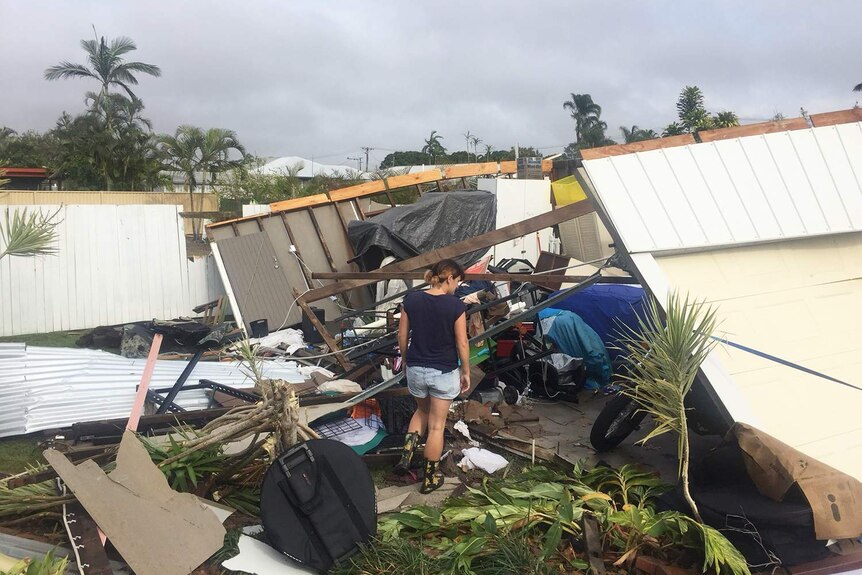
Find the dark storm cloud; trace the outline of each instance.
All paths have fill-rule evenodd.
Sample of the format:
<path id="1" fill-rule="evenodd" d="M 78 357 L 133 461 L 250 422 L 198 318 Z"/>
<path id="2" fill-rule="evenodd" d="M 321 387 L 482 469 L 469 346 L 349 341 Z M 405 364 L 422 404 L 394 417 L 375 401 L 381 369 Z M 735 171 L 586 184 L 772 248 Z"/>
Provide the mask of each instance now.
<path id="1" fill-rule="evenodd" d="M 847 2 L 544 2 L 211 2 L 38 2 L 0 0 L 0 72 L 0 122 L 18 130 L 50 128 L 61 111 L 81 111 L 83 92 L 94 87 L 83 79 L 49 83 L 41 78 L 45 68 L 61 60 L 84 61 L 78 42 L 92 36 L 91 23 L 104 36 L 128 35 L 139 44 L 134 58 L 162 66 L 163 78 L 142 77 L 137 91 L 158 131 L 172 131 L 179 123 L 234 128 L 250 150 L 262 155 L 313 155 L 328 163 L 343 163 L 364 144 L 381 148 L 372 156 L 381 159 L 388 149 L 418 149 L 431 130 L 439 130 L 448 149 L 463 149 L 466 129 L 498 149 L 520 144 L 550 147 L 572 141 L 572 125 L 561 105 L 571 92 L 588 92 L 602 105 L 611 137 L 619 138 L 618 126 L 635 124 L 659 129 L 674 119 L 674 99 L 686 83 L 703 88 L 710 111 L 732 110 L 745 120 L 765 119 L 779 111 L 793 117 L 802 105 L 811 112 L 848 108 L 856 99 L 850 88 L 862 80 L 857 33 L 862 4 Z"/>

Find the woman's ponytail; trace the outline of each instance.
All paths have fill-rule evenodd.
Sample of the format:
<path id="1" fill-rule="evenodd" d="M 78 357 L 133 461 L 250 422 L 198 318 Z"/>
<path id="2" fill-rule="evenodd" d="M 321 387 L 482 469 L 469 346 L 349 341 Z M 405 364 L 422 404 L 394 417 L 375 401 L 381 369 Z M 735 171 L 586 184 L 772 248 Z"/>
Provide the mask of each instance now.
<path id="1" fill-rule="evenodd" d="M 458 263 L 450 259 L 444 259 L 437 263 L 424 273 L 424 278 L 425 282 L 433 286 L 442 283 L 451 277 L 464 279 L 464 270 Z"/>

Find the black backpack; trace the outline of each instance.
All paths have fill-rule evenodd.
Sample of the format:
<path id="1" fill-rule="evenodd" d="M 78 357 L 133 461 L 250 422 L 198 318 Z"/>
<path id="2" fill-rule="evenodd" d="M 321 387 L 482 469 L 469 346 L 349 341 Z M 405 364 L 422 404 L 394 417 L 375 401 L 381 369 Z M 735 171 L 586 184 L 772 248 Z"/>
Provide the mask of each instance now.
<path id="1" fill-rule="evenodd" d="M 278 458 L 266 472 L 261 489 L 261 517 L 265 533 L 272 547 L 296 561 L 317 570 L 324 571 L 353 554 L 376 533 L 376 506 L 374 485 L 370 473 L 361 458 L 348 446 L 337 441 L 321 439 L 308 441 L 293 448 Z"/>

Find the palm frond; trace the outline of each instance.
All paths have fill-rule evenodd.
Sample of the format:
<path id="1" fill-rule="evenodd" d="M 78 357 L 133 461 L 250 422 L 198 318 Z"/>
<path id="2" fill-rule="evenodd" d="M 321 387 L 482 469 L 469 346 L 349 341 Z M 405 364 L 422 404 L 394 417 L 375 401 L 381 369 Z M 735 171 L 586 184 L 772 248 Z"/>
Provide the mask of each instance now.
<path id="1" fill-rule="evenodd" d="M 52 66 L 45 70 L 44 76 L 46 80 L 53 80 L 71 78 L 89 77 L 98 79 L 98 77 L 94 74 L 84 65 L 72 63 L 67 61 L 64 61 L 57 65 Z"/>
<path id="2" fill-rule="evenodd" d="M 0 260 L 7 255 L 21 257 L 56 254 L 57 249 L 53 244 L 57 236 L 55 227 L 61 222 L 55 219 L 60 210 L 47 215 L 39 211 L 28 212 L 27 208 L 12 212 L 9 207 L 5 209 L 5 224 L 0 227 L 0 238 L 5 246 L 0 254 Z"/>
<path id="3" fill-rule="evenodd" d="M 135 42 L 130 38 L 122 36 L 112 38 L 110 45 L 110 53 L 114 56 L 120 56 L 126 53 L 137 49 Z"/>

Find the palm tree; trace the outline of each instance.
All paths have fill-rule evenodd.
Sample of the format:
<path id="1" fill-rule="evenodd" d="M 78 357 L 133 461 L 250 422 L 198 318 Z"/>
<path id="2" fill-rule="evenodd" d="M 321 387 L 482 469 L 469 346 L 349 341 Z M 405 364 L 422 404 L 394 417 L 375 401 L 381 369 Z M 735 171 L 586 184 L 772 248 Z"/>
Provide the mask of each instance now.
<path id="1" fill-rule="evenodd" d="M 485 152 L 483 157 L 484 157 L 485 162 L 490 161 L 493 150 L 493 147 L 489 144 L 485 144 L 484 148 Z"/>
<path id="2" fill-rule="evenodd" d="M 473 147 L 474 161 L 478 160 L 477 146 L 483 141 L 477 136 L 471 136 L 470 139 L 470 143 Z"/>
<path id="3" fill-rule="evenodd" d="M 114 38 L 109 43 L 104 36 L 99 39 L 81 41 L 81 46 L 87 54 L 89 66 L 64 61 L 45 70 L 44 77 L 48 80 L 54 80 L 70 78 L 92 78 L 100 82 L 101 88 L 95 100 L 100 100 L 108 94 L 112 86 L 120 86 L 132 99 L 136 98 L 130 87 L 139 83 L 135 75 L 137 73 L 147 74 L 156 77 L 162 75 L 159 66 L 136 61 L 126 62 L 122 56 L 137 49 L 135 42 L 127 37 Z"/>
<path id="4" fill-rule="evenodd" d="M 591 119 L 588 123 L 583 126 L 581 135 L 578 141 L 578 145 L 579 149 L 583 149 L 614 144 L 615 142 L 607 138 L 605 134 L 607 127 L 607 123 L 598 119 Z"/>
<path id="5" fill-rule="evenodd" d="M 471 132 L 468 129 L 463 135 L 465 138 L 466 145 L 467 161 L 469 164 L 470 160 L 470 148 L 472 136 Z"/>
<path id="6" fill-rule="evenodd" d="M 235 132 L 231 130 L 212 128 L 205 132 L 199 127 L 185 125 L 178 127 L 174 135 L 164 135 L 159 138 L 160 147 L 165 159 L 165 167 L 183 174 L 189 187 L 189 194 L 191 211 L 195 211 L 194 200 L 194 192 L 198 183 L 198 174 L 203 173 L 203 186 L 214 183 L 217 173 L 240 166 L 246 157 L 246 150 L 239 142 Z M 194 238 L 198 238 L 197 222 L 193 219 Z M 231 159 L 231 151 L 239 152 L 240 159 Z"/>
<path id="7" fill-rule="evenodd" d="M 433 130 L 428 139 L 425 140 L 425 145 L 421 151 L 429 155 L 431 159 L 431 163 L 435 163 L 437 155 L 445 155 L 446 151 L 440 142 L 443 138 L 443 136 L 437 134 L 437 130 Z"/>
<path id="8" fill-rule="evenodd" d="M 716 128 L 724 128 L 738 126 L 740 122 L 738 116 L 734 112 L 728 111 L 723 111 L 712 117 L 712 125 Z"/>
<path id="9" fill-rule="evenodd" d="M 575 120 L 576 126 L 576 142 L 580 143 L 588 128 L 593 127 L 600 122 L 601 107 L 593 101 L 591 95 L 587 94 L 577 94 L 571 93 L 571 100 L 563 102 L 563 108 L 570 111 L 571 117 Z"/>
<path id="10" fill-rule="evenodd" d="M 653 129 L 640 129 L 637 125 L 633 125 L 630 129 L 624 126 L 619 126 L 624 139 L 624 143 L 629 143 L 653 139 L 658 137 L 658 135 Z"/>

